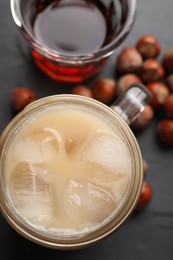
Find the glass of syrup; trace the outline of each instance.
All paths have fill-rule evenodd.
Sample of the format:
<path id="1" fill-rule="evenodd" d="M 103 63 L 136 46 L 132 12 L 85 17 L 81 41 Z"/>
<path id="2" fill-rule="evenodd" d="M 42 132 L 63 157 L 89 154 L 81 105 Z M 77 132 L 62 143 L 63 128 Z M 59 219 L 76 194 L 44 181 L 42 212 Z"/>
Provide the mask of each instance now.
<path id="1" fill-rule="evenodd" d="M 15 22 L 20 29 L 25 39 L 29 44 L 36 65 L 53 79 L 58 81 L 78 83 L 83 82 L 101 71 L 108 58 L 126 37 L 131 30 L 134 24 L 136 8 L 136 0 L 36 0 L 32 1 L 28 0 L 11 0 L 11 11 Z"/>

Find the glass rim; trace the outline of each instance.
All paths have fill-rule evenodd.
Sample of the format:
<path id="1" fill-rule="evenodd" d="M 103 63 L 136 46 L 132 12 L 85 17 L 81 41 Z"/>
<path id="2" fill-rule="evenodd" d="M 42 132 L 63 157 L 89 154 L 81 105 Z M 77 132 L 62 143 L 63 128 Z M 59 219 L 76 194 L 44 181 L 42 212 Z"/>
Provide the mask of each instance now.
<path id="1" fill-rule="evenodd" d="M 119 46 L 119 45 L 132 29 L 135 20 L 136 14 L 136 0 L 126 0 L 128 5 L 127 17 L 122 29 L 120 31 L 116 37 L 113 41 L 94 52 L 89 54 L 88 53 L 78 54 L 68 54 L 64 52 L 61 53 L 58 51 L 51 49 L 44 45 L 39 43 L 39 42 L 29 31 L 23 19 L 20 11 L 20 7 L 19 5 L 21 1 L 19 0 L 10 0 L 10 4 L 12 16 L 15 23 L 23 32 L 27 33 L 27 40 L 29 43 L 29 40 L 32 47 L 37 49 L 43 55 L 54 59 L 63 62 L 74 63 L 74 62 L 79 64 L 81 63 L 88 62 L 94 59 L 94 60 L 98 60 L 101 58 L 105 58 L 109 56 L 114 52 L 115 48 Z"/>

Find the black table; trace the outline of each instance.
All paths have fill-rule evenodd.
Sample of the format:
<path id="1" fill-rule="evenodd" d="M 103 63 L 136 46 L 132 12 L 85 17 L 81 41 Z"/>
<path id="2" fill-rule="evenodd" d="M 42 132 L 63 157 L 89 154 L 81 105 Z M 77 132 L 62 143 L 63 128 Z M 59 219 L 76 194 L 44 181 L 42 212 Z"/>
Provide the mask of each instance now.
<path id="1" fill-rule="evenodd" d="M 146 178 L 153 187 L 153 198 L 149 205 L 142 211 L 132 215 L 120 229 L 110 237 L 96 245 L 89 248 L 78 251 L 72 251 L 68 252 L 51 250 L 32 243 L 22 237 L 11 228 L 0 214 L 0 258 L 5 260 L 12 259 L 36 259 L 36 257 L 47 259 L 102 259 L 106 260 L 115 259 L 125 259 L 166 260 L 173 259 L 173 149 L 167 149 L 161 146 L 155 136 L 155 132 L 157 121 L 155 119 L 147 129 L 136 136 L 139 142 L 143 156 L 149 163 L 149 170 Z M 56 83 L 51 80 L 36 68 L 26 50 L 11 16 L 9 0 L 0 0 L 0 131 L 2 131 L 13 116 L 13 114 L 10 104 L 11 93 L 14 88 L 25 86 L 35 90 L 40 97 L 58 93 L 67 93 L 71 88 Z M 162 47 L 162 53 L 168 48 L 173 46 L 173 0 L 137 0 L 138 8 L 136 23 L 131 33 L 117 52 L 125 45 L 130 45 L 134 46 L 137 40 L 141 35 L 150 33 L 155 35 L 160 40 Z M 114 71 L 115 53 L 111 58 L 102 73 L 97 77 L 114 77 Z M 87 85 L 92 85 L 92 79 Z"/>

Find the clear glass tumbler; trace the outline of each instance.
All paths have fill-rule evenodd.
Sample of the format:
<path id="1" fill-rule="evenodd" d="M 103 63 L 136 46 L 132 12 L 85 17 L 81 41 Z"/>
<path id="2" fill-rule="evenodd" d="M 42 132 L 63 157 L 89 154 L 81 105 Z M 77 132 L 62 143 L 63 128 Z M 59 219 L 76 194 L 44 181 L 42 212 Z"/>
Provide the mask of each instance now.
<path id="1" fill-rule="evenodd" d="M 106 63 L 107 59 L 123 41 L 131 30 L 135 21 L 136 7 L 136 0 L 74 0 L 36 0 L 32 1 L 28 0 L 11 0 L 11 7 L 12 15 L 16 24 L 19 28 L 31 48 L 33 58 L 38 67 L 53 79 L 59 81 L 78 83 L 83 82 L 101 71 Z"/>

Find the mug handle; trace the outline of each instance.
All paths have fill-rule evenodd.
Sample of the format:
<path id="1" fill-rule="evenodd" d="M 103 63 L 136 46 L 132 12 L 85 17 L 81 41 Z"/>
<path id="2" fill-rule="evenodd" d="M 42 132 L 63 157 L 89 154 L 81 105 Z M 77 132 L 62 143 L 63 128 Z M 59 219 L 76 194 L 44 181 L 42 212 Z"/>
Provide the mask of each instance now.
<path id="1" fill-rule="evenodd" d="M 134 83 L 114 102 L 111 106 L 111 107 L 115 112 L 119 114 L 124 121 L 129 125 L 131 124 L 144 109 L 145 107 L 150 101 L 152 97 L 152 95 L 148 89 L 143 84 L 139 83 Z"/>

